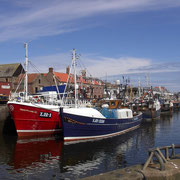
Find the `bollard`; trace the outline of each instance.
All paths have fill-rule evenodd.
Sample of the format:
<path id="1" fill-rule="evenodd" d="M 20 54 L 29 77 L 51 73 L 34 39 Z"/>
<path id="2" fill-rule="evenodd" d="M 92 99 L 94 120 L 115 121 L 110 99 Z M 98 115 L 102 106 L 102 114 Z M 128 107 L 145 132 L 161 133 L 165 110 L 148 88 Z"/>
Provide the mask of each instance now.
<path id="1" fill-rule="evenodd" d="M 167 146 L 165 149 L 165 156 L 167 160 L 171 160 L 169 158 L 169 148 Z"/>
<path id="2" fill-rule="evenodd" d="M 176 145 L 172 144 L 172 152 L 171 157 L 174 158 L 175 156 L 175 146 Z"/>

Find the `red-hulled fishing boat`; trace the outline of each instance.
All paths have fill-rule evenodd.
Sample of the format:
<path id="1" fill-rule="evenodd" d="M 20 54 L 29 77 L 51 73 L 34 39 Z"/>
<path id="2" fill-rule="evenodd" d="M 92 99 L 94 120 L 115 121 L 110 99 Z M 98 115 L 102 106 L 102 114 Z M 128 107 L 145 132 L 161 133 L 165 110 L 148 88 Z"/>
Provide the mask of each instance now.
<path id="1" fill-rule="evenodd" d="M 34 104 L 30 102 L 26 102 L 8 101 L 8 106 L 10 110 L 11 115 L 14 121 L 18 137 L 19 136 L 25 136 L 46 135 L 52 135 L 58 133 L 60 133 L 61 129 L 61 122 L 59 116 L 59 106 L 48 105 L 38 104 Z"/>
<path id="2" fill-rule="evenodd" d="M 28 75 L 27 70 L 28 68 L 27 43 L 25 45 L 26 50 L 25 61 L 25 88 L 24 97 L 18 98 L 11 100 L 8 101 L 8 106 L 12 117 L 14 121 L 18 137 L 19 136 L 27 136 L 42 135 L 46 135 L 58 133 L 61 131 L 61 122 L 59 116 L 59 105 L 51 105 L 45 104 L 38 102 L 32 101 L 32 97 L 28 96 Z"/>

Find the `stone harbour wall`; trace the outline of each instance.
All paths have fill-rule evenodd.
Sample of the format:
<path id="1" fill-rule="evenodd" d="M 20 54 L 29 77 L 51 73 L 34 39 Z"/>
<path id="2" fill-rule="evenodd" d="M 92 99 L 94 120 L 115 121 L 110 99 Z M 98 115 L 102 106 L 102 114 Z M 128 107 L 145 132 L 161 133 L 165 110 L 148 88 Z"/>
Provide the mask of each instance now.
<path id="1" fill-rule="evenodd" d="M 12 135 L 16 134 L 16 132 L 13 119 L 11 118 L 9 110 L 7 105 L 0 105 L 0 135 L 5 134 L 9 134 L 7 135 L 14 134 Z"/>

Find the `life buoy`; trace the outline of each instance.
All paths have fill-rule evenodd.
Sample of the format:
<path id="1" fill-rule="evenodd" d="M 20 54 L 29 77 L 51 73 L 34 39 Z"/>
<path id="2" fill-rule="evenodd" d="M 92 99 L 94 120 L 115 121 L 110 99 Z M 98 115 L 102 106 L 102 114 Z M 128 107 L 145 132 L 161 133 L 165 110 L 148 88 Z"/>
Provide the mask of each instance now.
<path id="1" fill-rule="evenodd" d="M 36 102 L 40 102 L 40 98 L 38 96 L 34 96 L 35 103 Z"/>

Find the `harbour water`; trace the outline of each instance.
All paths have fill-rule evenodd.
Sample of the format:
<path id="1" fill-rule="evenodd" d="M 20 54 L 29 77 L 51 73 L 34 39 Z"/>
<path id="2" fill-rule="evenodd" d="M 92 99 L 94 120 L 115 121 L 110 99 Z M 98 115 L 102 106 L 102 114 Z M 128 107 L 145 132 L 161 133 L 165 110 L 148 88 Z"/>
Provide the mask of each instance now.
<path id="1" fill-rule="evenodd" d="M 30 180 L 39 179 L 67 179 L 77 179 L 98 174 L 125 167 L 137 164 L 141 164 L 145 162 L 148 156 L 148 149 L 154 147 L 175 144 L 180 144 L 180 111 L 176 111 L 172 115 L 166 114 L 161 115 L 161 118 L 151 122 L 144 122 L 139 129 L 136 130 L 123 135 L 118 136 L 102 140 L 79 143 L 71 144 L 64 144 L 60 137 L 54 137 L 23 139 L 18 139 L 15 134 L 10 134 L 6 133 L 1 134 L 0 139 L 0 179 L 26 179 Z M 4 124 L 0 124 L 0 126 L 4 126 Z"/>

